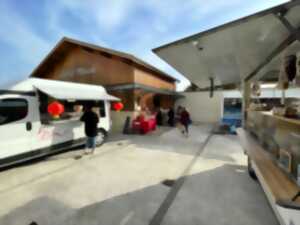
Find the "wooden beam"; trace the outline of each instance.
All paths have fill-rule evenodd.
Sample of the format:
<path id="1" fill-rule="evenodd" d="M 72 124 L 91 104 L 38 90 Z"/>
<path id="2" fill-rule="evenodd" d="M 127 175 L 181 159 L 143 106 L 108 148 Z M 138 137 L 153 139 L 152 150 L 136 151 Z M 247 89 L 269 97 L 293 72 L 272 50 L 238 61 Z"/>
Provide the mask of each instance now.
<path id="1" fill-rule="evenodd" d="M 255 70 L 248 75 L 245 79 L 245 81 L 249 81 L 251 79 L 265 66 L 272 61 L 272 60 L 296 40 L 295 35 L 292 34 L 282 42 L 281 43 L 281 44 L 270 53 L 263 62 L 259 64 Z M 298 34 L 300 31 L 298 30 L 297 31 Z"/>
<path id="2" fill-rule="evenodd" d="M 290 45 L 295 41 L 297 40 L 300 41 L 300 28 L 296 28 L 287 20 L 285 16 L 288 9 L 285 9 L 285 11 L 281 11 L 273 13 L 288 30 L 289 30 L 290 34 L 288 38 L 286 39 L 275 49 L 270 54 L 254 71 L 245 78 L 245 81 L 249 81 L 251 79 L 266 65 L 274 58 Z M 298 1 L 297 1 L 298 3 L 300 2 Z"/>
<path id="3" fill-rule="evenodd" d="M 283 13 L 275 13 L 274 15 L 278 18 L 281 23 L 289 30 L 290 34 L 290 35 L 294 35 L 296 39 L 300 41 L 300 34 L 299 30 L 292 25 L 287 19 L 284 15 L 286 14 Z"/>

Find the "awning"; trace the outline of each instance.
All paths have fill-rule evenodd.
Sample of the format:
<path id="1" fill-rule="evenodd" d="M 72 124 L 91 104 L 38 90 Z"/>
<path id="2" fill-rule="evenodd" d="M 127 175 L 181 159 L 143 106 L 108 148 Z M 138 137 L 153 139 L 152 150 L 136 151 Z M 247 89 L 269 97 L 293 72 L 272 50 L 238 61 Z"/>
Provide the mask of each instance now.
<path id="1" fill-rule="evenodd" d="M 71 100 L 94 101 L 102 100 L 115 101 L 119 101 L 119 99 L 115 97 L 108 94 L 105 89 L 101 86 L 95 85 L 81 84 L 69 82 L 58 81 L 48 80 L 44 79 L 30 78 L 30 82 L 32 82 L 32 86 L 42 92 L 56 99 L 63 100 L 67 100 L 71 101 Z"/>
<path id="2" fill-rule="evenodd" d="M 213 78 L 215 85 L 238 84 L 244 79 L 248 80 L 254 78 L 274 79 L 278 75 L 280 68 L 280 62 L 283 57 L 300 51 L 300 35 L 299 31 L 300 25 L 300 0 L 295 0 L 278 6 L 235 21 L 210 30 L 199 33 L 191 36 L 157 48 L 153 50 L 156 54 L 195 84 L 201 88 L 209 87 L 210 83 L 210 78 Z"/>

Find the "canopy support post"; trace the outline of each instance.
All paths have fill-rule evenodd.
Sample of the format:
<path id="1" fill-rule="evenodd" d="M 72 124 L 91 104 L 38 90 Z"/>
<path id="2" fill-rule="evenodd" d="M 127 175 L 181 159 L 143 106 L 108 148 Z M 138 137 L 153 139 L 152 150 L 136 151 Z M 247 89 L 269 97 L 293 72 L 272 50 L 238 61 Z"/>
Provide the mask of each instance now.
<path id="1" fill-rule="evenodd" d="M 210 80 L 210 98 L 213 98 L 214 94 L 214 87 L 215 89 L 214 84 L 214 78 L 211 77 Z"/>
<path id="2" fill-rule="evenodd" d="M 242 83 L 242 94 L 243 98 L 242 105 L 242 125 L 244 129 L 246 127 L 247 115 L 247 111 L 249 107 L 250 101 L 251 94 L 250 96 L 251 90 L 250 85 L 250 81 L 243 80 Z"/>

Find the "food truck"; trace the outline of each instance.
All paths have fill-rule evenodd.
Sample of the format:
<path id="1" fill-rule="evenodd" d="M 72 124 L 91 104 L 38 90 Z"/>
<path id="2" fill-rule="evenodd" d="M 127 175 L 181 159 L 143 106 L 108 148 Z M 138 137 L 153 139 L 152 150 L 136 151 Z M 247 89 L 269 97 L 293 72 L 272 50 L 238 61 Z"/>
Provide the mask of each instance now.
<path id="1" fill-rule="evenodd" d="M 85 141 L 84 124 L 80 120 L 84 107 L 89 104 L 92 108 L 99 116 L 97 145 L 101 145 L 110 129 L 111 125 L 110 114 L 110 101 L 119 101 L 116 97 L 109 95 L 102 86 L 82 84 L 75 83 L 34 78 L 29 78 L 10 87 L 4 90 L 0 90 L 0 167 L 3 167 L 27 160 L 55 153 L 74 146 L 82 145 Z M 57 104 L 64 107 L 60 115 L 53 115 L 49 114 L 49 104 Z"/>
<path id="2" fill-rule="evenodd" d="M 243 98 L 242 107 L 242 128 L 237 130 L 240 141 L 248 157 L 248 169 L 251 177 L 257 177 L 281 225 L 300 225 L 300 96 L 293 94 L 300 91 L 300 0 L 294 0 L 254 14 L 161 46 L 153 50 L 156 54 L 182 74 L 186 76 L 198 90 L 209 90 L 212 98 L 214 90 L 226 90 L 230 89 L 241 90 Z M 280 97 L 265 99 L 260 99 L 262 85 L 273 85 L 280 93 Z"/>

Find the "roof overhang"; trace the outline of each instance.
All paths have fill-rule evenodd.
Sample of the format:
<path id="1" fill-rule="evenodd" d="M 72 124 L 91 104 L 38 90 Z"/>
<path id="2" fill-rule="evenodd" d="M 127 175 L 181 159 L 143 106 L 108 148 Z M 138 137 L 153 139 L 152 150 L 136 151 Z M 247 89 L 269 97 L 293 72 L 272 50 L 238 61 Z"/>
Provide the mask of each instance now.
<path id="1" fill-rule="evenodd" d="M 300 51 L 299 37 L 300 19 L 300 0 L 295 0 L 238 20 L 188 37 L 157 48 L 152 51 L 195 84 L 201 88 L 206 88 L 211 84 L 210 79 L 213 78 L 215 85 L 225 85 L 239 83 L 243 80 L 258 79 L 263 78 L 269 80 L 278 76 L 280 65 L 280 61 L 282 57 Z"/>
<path id="2" fill-rule="evenodd" d="M 120 91 L 135 90 L 139 90 L 143 92 L 144 93 L 153 93 L 157 94 L 173 96 L 178 97 L 183 97 L 183 95 L 180 95 L 178 92 L 170 90 L 158 88 L 153 87 L 141 84 L 136 83 L 132 83 L 130 84 L 126 84 L 114 85 L 106 86 L 106 89 L 109 91 Z"/>

